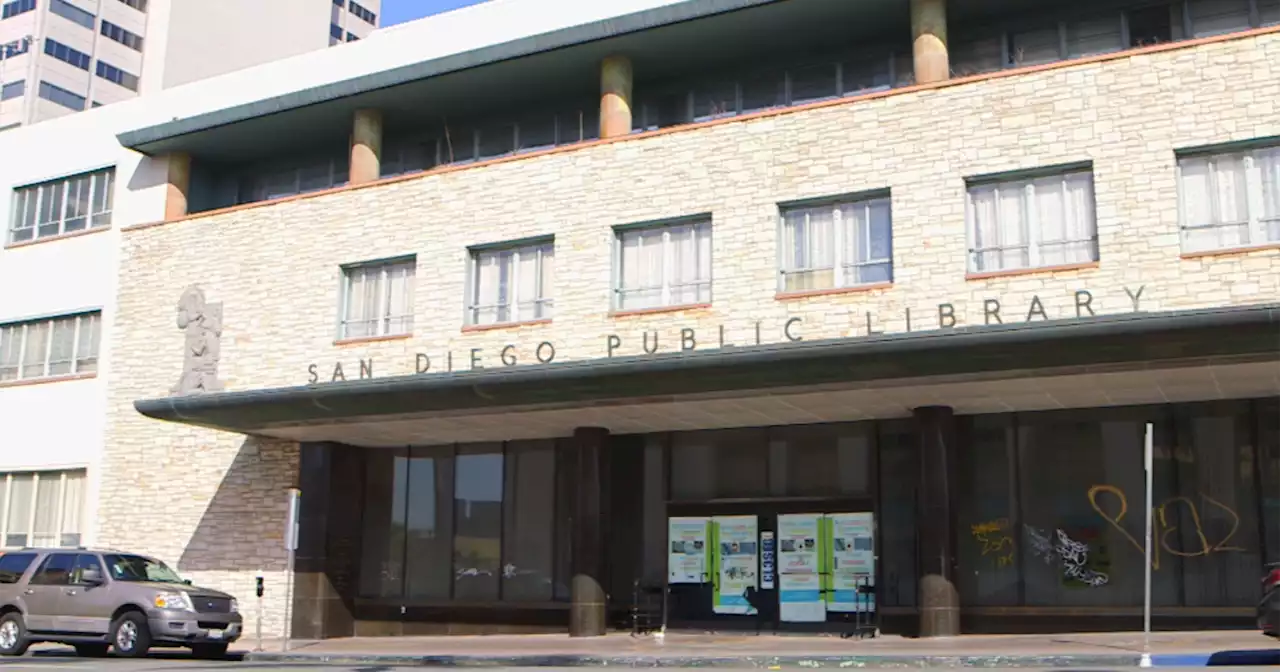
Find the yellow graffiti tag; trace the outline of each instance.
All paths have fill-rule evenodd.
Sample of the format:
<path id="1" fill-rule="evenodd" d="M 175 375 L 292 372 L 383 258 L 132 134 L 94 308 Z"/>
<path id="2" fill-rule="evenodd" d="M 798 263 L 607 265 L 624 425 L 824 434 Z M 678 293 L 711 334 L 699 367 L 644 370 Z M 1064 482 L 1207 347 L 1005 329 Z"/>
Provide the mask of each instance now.
<path id="1" fill-rule="evenodd" d="M 1203 527 L 1201 509 L 1191 498 L 1179 496 L 1166 499 L 1152 509 L 1153 525 L 1153 534 L 1158 543 L 1153 545 L 1152 569 L 1159 570 L 1162 550 L 1174 556 L 1186 558 L 1202 557 L 1221 552 L 1244 552 L 1244 548 L 1230 544 L 1240 526 L 1240 517 L 1231 507 L 1203 493 L 1199 496 L 1208 507 L 1216 508 L 1230 516 L 1233 522 L 1230 530 L 1221 540 L 1214 543 L 1208 538 Z M 1128 510 L 1127 497 L 1121 489 L 1112 485 L 1102 484 L 1089 488 L 1087 495 L 1090 504 L 1097 514 L 1119 532 L 1140 552 L 1145 552 L 1144 546 L 1122 525 Z M 1185 507 L 1192 522 L 1192 530 L 1199 547 L 1191 550 L 1171 547 L 1169 537 L 1180 528 L 1169 521 L 1177 519 L 1175 509 L 1179 506 Z M 1117 500 L 1118 510 L 1109 513 L 1100 501 L 1100 495 L 1109 495 Z"/>
<path id="2" fill-rule="evenodd" d="M 997 567 L 1003 567 L 1012 565 L 1014 557 L 1015 542 L 1008 532 L 1010 527 L 1009 519 L 1004 518 L 988 521 L 971 525 L 971 534 L 981 545 L 981 556 L 995 555 Z"/>

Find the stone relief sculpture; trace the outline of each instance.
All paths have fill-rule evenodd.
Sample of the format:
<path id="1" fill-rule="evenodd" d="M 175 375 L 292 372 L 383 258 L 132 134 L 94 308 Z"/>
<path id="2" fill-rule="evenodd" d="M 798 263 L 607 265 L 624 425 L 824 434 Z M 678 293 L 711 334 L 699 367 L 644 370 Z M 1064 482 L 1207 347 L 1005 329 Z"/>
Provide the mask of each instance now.
<path id="1" fill-rule="evenodd" d="M 222 303 L 207 303 L 203 290 L 193 285 L 184 291 L 177 308 L 177 325 L 184 333 L 184 356 L 182 377 L 171 392 L 177 395 L 196 394 L 223 390 L 223 383 L 216 378 L 220 355 L 220 339 L 222 328 Z"/>

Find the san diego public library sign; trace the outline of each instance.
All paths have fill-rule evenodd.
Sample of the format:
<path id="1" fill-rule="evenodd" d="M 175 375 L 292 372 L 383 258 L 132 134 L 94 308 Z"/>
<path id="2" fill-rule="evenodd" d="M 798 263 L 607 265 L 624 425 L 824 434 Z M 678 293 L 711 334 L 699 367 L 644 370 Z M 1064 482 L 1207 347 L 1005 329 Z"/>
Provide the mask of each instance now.
<path id="1" fill-rule="evenodd" d="M 893 322 L 899 329 L 888 331 L 886 313 L 873 311 L 851 311 L 846 332 L 841 337 L 851 339 L 894 333 L 939 330 L 971 325 L 963 321 L 965 317 L 973 317 L 977 326 L 1041 323 L 1056 320 L 1087 318 L 1105 313 L 1141 312 L 1146 286 L 1126 287 L 1105 299 L 1089 290 L 1074 290 L 1071 305 L 1059 314 L 1050 314 L 1040 297 L 1034 294 L 1025 304 L 1013 305 L 996 298 L 983 299 L 980 310 L 965 315 L 953 302 L 937 303 L 935 309 L 924 311 L 907 308 Z M 807 338 L 832 338 L 832 335 L 806 333 L 803 318 L 793 316 L 782 321 L 780 327 L 758 320 L 747 323 L 746 338 L 728 339 L 726 325 L 698 330 L 683 326 L 674 338 L 660 339 L 657 330 L 628 335 L 613 333 L 602 335 L 605 357 L 667 353 L 801 341 Z M 454 352 L 416 352 L 408 367 L 390 371 L 388 375 L 427 374 L 509 367 L 531 364 L 552 364 L 560 354 L 554 341 L 545 340 L 534 344 L 527 352 L 519 344 L 508 344 L 496 351 L 475 348 Z M 310 364 L 307 369 L 307 383 L 314 384 L 374 378 L 376 365 L 372 358 L 355 361 Z M 522 351 L 533 355 L 532 360 L 517 356 Z"/>

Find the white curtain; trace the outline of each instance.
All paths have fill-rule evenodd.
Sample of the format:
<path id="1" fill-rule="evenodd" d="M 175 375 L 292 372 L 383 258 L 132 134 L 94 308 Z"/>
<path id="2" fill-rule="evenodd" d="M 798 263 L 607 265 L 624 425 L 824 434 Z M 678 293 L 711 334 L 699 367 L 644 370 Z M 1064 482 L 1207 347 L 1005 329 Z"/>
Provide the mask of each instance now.
<path id="1" fill-rule="evenodd" d="M 29 378 L 39 377 L 45 375 L 45 362 L 48 351 L 50 328 L 50 321 L 28 323 L 27 325 L 23 357 L 22 378 Z"/>
<path id="2" fill-rule="evenodd" d="M 784 216 L 783 266 L 784 280 L 784 291 L 799 291 L 828 289 L 835 286 L 835 260 L 834 223 L 836 212 L 831 206 L 788 211 Z"/>
<path id="3" fill-rule="evenodd" d="M 514 308 L 514 320 L 519 321 L 526 321 L 539 319 L 538 308 L 539 292 L 538 247 L 527 247 L 518 250 L 517 254 L 513 257 L 515 282 L 515 298 L 518 303 Z"/>
<path id="4" fill-rule="evenodd" d="M 53 320 L 48 375 L 64 375 L 72 373 L 75 351 L 76 317 Z"/>
<path id="5" fill-rule="evenodd" d="M 98 313 L 79 316 L 79 339 L 77 343 L 77 348 L 75 369 L 77 373 L 83 373 L 96 372 L 97 368 L 101 317 Z"/>
<path id="6" fill-rule="evenodd" d="M 502 252 L 494 251 L 477 254 L 474 284 L 474 298 L 472 310 L 472 318 L 473 324 L 481 325 L 498 323 L 507 320 L 504 306 L 506 302 L 507 288 L 504 279 L 504 261 Z"/>
<path id="7" fill-rule="evenodd" d="M 84 176 L 77 178 L 73 178 L 68 181 L 66 200 L 66 219 L 64 227 L 64 231 L 77 231 L 85 228 L 90 209 L 92 176 Z"/>
<path id="8" fill-rule="evenodd" d="M 664 274 L 664 248 L 663 244 L 664 228 L 650 229 L 624 232 L 622 236 L 622 276 L 618 309 L 626 310 L 650 308 L 662 305 L 662 289 Z"/>
<path id="9" fill-rule="evenodd" d="M 1009 183 L 996 186 L 977 187 L 970 190 L 970 203 L 974 245 L 973 271 L 986 271 L 1022 268 L 1029 266 L 1030 262 L 1025 219 L 1025 183 Z"/>
<path id="10" fill-rule="evenodd" d="M 555 280 L 555 263 L 554 242 L 541 246 L 541 274 L 537 280 L 538 296 L 541 301 L 538 315 L 538 319 L 547 319 L 552 317 L 554 304 L 553 295 Z"/>
<path id="11" fill-rule="evenodd" d="M 386 302 L 384 308 L 384 334 L 405 334 L 412 332 L 413 320 L 413 291 L 415 276 L 415 268 L 413 264 L 402 263 L 386 268 Z"/>
<path id="12" fill-rule="evenodd" d="M 1096 225 L 1091 173 L 1077 173 L 1069 175 L 1044 178 L 1033 183 L 1038 232 L 1039 264 L 1045 266 L 1087 262 L 1094 259 Z"/>
<path id="13" fill-rule="evenodd" d="M 1187 252 L 1238 246 L 1249 243 L 1248 182 L 1243 155 L 1224 155 L 1219 157 L 1187 159 L 1180 162 L 1180 195 L 1183 213 L 1184 245 Z"/>
<path id="14" fill-rule="evenodd" d="M 839 212 L 844 231 L 844 282 L 845 286 L 890 281 L 892 277 L 891 242 L 891 223 L 890 204 L 888 199 L 877 199 L 872 201 L 849 204 L 841 207 Z"/>
<path id="15" fill-rule="evenodd" d="M 344 337 L 349 338 L 369 337 L 378 335 L 379 315 L 379 300 L 382 271 L 381 267 L 369 267 L 348 270 L 348 291 L 345 332 Z"/>
<path id="16" fill-rule="evenodd" d="M 38 474 L 36 503 L 33 536 L 33 545 L 45 547 L 57 546 L 60 542 L 60 536 L 58 528 L 59 518 L 59 506 L 62 485 L 60 472 L 45 472 Z"/>
<path id="17" fill-rule="evenodd" d="M 7 534 L 4 545 L 11 547 L 21 547 L 30 545 L 31 520 L 32 508 L 35 491 L 34 475 L 30 473 L 13 474 L 10 486 L 10 496 L 7 517 Z"/>
<path id="18" fill-rule="evenodd" d="M 673 227 L 670 232 L 669 243 L 671 247 L 672 265 L 670 296 L 669 305 L 684 305 L 709 302 L 711 285 L 710 269 L 711 265 L 710 226 L 700 224 Z"/>
<path id="19" fill-rule="evenodd" d="M 92 227 L 109 225 L 111 221 L 111 214 L 113 207 L 113 195 L 115 183 L 115 172 L 113 168 L 93 175 L 93 216 Z"/>
<path id="20" fill-rule="evenodd" d="M 21 346 L 23 325 L 11 325 L 6 327 L 0 327 L 0 381 L 17 379 L 20 364 Z"/>
<path id="21" fill-rule="evenodd" d="M 1267 242 L 1280 242 L 1280 149 L 1270 149 L 1257 152 L 1254 159 L 1258 166 L 1258 171 L 1260 176 L 1262 208 L 1261 216 L 1262 222 L 1262 232 Z M 1280 9 L 1280 0 L 1276 0 L 1278 9 Z"/>
<path id="22" fill-rule="evenodd" d="M 80 545 L 82 536 L 82 524 L 84 501 L 85 471 L 71 471 L 66 473 L 63 494 L 63 512 L 60 527 L 61 540 L 58 545 L 72 547 Z"/>

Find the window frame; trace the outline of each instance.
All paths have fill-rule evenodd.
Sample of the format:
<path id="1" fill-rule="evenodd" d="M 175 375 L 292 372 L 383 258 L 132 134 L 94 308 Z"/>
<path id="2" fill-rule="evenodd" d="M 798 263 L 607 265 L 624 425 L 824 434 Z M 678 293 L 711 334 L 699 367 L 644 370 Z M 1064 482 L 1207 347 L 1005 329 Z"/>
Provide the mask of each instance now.
<path id="1" fill-rule="evenodd" d="M 13 188 L 7 239 L 8 244 L 25 243 L 87 231 L 110 228 L 114 206 L 114 194 L 116 187 L 116 169 L 114 165 L 94 170 Z M 68 215 L 72 185 L 83 179 L 88 179 L 88 211 L 70 220 L 84 219 L 84 226 L 69 231 L 67 227 Z M 53 186 L 58 193 L 59 205 L 58 228 L 57 232 L 41 235 L 40 229 L 53 223 L 54 219 L 44 222 L 39 221 L 46 193 L 54 191 Z M 105 186 L 102 191 L 101 208 L 99 210 L 99 185 L 105 181 Z M 30 231 L 30 237 L 20 238 L 16 235 L 22 231 Z M 27 208 L 33 208 L 34 215 L 27 216 Z M 31 226 L 18 227 L 25 220 Z"/>
<path id="2" fill-rule="evenodd" d="M 882 285 L 894 281 L 893 211 L 891 190 L 884 189 L 824 198 L 778 204 L 778 214 L 776 236 L 776 250 L 777 292 L 781 294 L 828 290 L 787 290 L 787 275 L 820 271 L 827 267 L 786 270 L 784 260 L 789 252 L 783 244 L 787 239 L 787 215 L 791 212 L 801 211 L 806 212 L 806 228 L 809 224 L 809 211 L 827 208 L 840 217 L 833 216 L 831 241 L 833 246 L 831 271 L 833 275 L 831 291 Z M 843 218 L 842 209 L 847 206 L 862 207 L 866 215 L 867 227 L 864 238 L 869 250 L 872 230 L 870 216 L 871 207 L 883 202 L 887 207 L 889 215 L 889 227 L 888 256 L 882 260 L 872 260 L 851 263 L 844 258 L 848 251 L 848 234 L 850 227 L 856 225 L 856 221 L 846 224 L 839 220 Z M 889 280 L 866 282 L 846 282 L 850 270 L 858 267 L 882 265 L 888 263 Z"/>
<path id="3" fill-rule="evenodd" d="M 1270 217 L 1266 216 L 1265 192 L 1261 166 L 1257 154 L 1274 153 L 1276 170 L 1280 171 L 1280 143 L 1272 141 L 1264 143 L 1251 143 L 1240 146 L 1229 146 L 1175 152 L 1175 171 L 1177 186 L 1178 230 L 1181 254 L 1210 254 L 1221 251 L 1265 247 L 1280 243 L 1280 237 L 1273 240 L 1267 235 L 1269 222 L 1280 222 L 1280 211 Z M 1239 222 L 1218 222 L 1194 225 L 1188 225 L 1188 200 L 1184 183 L 1184 163 L 1190 161 L 1205 161 L 1209 167 L 1210 193 L 1213 215 L 1217 219 L 1218 191 L 1216 187 L 1217 166 L 1220 159 L 1239 158 L 1242 162 L 1245 181 L 1245 205 L 1247 209 L 1247 219 Z M 1188 237 L 1191 232 L 1210 231 L 1242 226 L 1246 229 L 1249 241 L 1245 244 L 1192 249 L 1188 247 Z"/>
<path id="4" fill-rule="evenodd" d="M 469 327 L 481 327 L 517 324 L 550 320 L 554 319 L 554 304 L 555 300 L 554 275 L 549 281 L 544 275 L 547 267 L 544 263 L 548 250 L 553 260 L 555 256 L 555 236 L 540 236 L 468 248 L 464 309 L 464 324 Z M 509 283 L 509 294 L 507 302 L 490 305 L 479 305 L 481 261 L 481 256 L 492 254 L 503 255 L 503 260 L 508 252 L 517 276 L 514 283 Z M 522 251 L 536 254 L 535 266 L 539 287 L 545 287 L 550 296 L 539 296 L 533 300 L 535 317 L 527 320 L 519 319 L 521 303 L 525 303 L 520 296 L 518 272 Z M 509 319 L 483 323 L 478 322 L 479 311 L 494 309 L 500 311 L 505 307 Z M 552 262 L 552 273 L 556 269 Z"/>
<path id="5" fill-rule="evenodd" d="M 15 366 L 15 375 L 11 378 L 0 378 L 0 383 L 14 383 L 28 381 L 55 381 L 93 375 L 97 376 L 101 344 L 101 310 L 95 310 L 15 322 L 0 323 L 0 341 L 4 340 L 10 329 L 20 329 L 20 343 Z M 69 371 L 55 374 L 50 372 L 53 364 L 54 335 L 57 324 L 66 320 L 75 320 L 74 332 L 69 361 Z M 30 364 L 26 360 L 32 325 L 45 325 L 42 366 L 42 374 L 27 376 L 25 370 Z M 92 356 L 81 357 L 81 338 L 85 333 L 86 327 L 95 317 L 94 334 L 96 349 Z M 92 370 L 81 370 L 87 365 L 81 362 L 93 359 Z M 0 342 L 0 354 L 7 344 Z M 5 367 L 0 359 L 0 373 Z"/>
<path id="6" fill-rule="evenodd" d="M 627 313 L 641 311 L 677 309 L 710 304 L 714 301 L 715 254 L 714 217 L 710 212 L 678 218 L 617 226 L 613 228 L 611 311 L 615 313 Z M 649 231 L 662 231 L 663 274 L 661 285 L 654 287 L 627 288 L 623 286 L 625 272 L 623 261 L 625 242 L 623 238 L 629 234 L 642 233 Z M 673 250 L 671 240 L 672 229 L 691 226 L 696 240 L 700 228 L 705 228 L 710 247 L 710 257 L 705 280 L 677 285 L 673 281 Z M 626 308 L 623 299 L 625 292 L 659 289 L 661 298 L 657 305 L 640 308 Z M 706 301 L 673 304 L 671 296 L 673 287 L 683 287 L 704 284 L 708 287 Z"/>
<path id="7" fill-rule="evenodd" d="M 3 494 L 0 498 L 0 549 L 18 549 L 35 547 L 34 541 L 39 497 L 39 486 L 41 479 L 56 476 L 59 480 L 57 500 L 56 523 L 58 530 L 59 544 L 50 548 L 55 548 L 72 550 L 83 546 L 87 503 L 88 475 L 86 467 L 52 470 L 13 471 L 0 473 L 0 481 L 4 482 Z M 13 482 L 15 477 L 28 475 L 32 476 L 31 500 L 26 522 L 26 542 L 20 546 L 8 545 L 9 529 L 9 512 L 13 503 Z M 80 511 L 77 517 L 80 529 L 72 534 L 76 534 L 78 543 L 74 546 L 62 545 L 62 539 L 70 534 L 66 531 L 68 509 L 67 505 L 68 483 L 72 474 L 78 474 L 80 491 L 79 498 Z M 32 567 L 28 566 L 27 572 L 33 572 Z"/>
<path id="8" fill-rule="evenodd" d="M 1092 162 L 1048 167 L 965 179 L 966 272 L 970 275 L 982 275 L 992 273 L 1034 272 L 1058 267 L 1100 262 L 1100 258 L 1096 190 Z M 1039 210 L 1036 206 L 1035 183 L 1048 178 L 1058 178 L 1064 186 L 1069 178 L 1087 174 L 1091 206 L 1092 234 L 1089 238 L 1045 241 L 1041 234 L 1039 224 Z M 996 226 L 999 231 L 1000 186 L 1017 187 L 1022 191 L 1022 217 L 1026 227 L 1026 239 L 1025 244 L 976 247 L 977 233 L 977 220 L 974 204 L 974 191 L 980 189 L 995 188 L 997 221 Z M 1048 264 L 1042 263 L 1043 249 L 1046 244 L 1075 244 L 1091 242 L 1091 257 L 1088 261 Z M 1002 266 L 998 268 L 980 268 L 979 255 L 987 252 L 1023 249 L 1027 250 L 1028 264 L 1021 266 Z"/>
<path id="9" fill-rule="evenodd" d="M 412 336 L 415 326 L 416 254 L 342 265 L 340 269 L 339 308 L 337 324 L 337 341 L 345 341 Z M 366 273 L 373 270 L 378 270 L 378 305 L 382 307 L 386 303 L 390 286 L 389 271 L 406 266 L 409 270 L 408 304 L 409 312 L 405 315 L 392 315 L 389 308 L 385 314 L 380 308 L 375 320 L 377 334 L 350 335 L 349 329 L 352 324 L 367 322 L 363 320 L 353 320 L 347 316 L 350 306 L 353 272 Z M 391 331 L 391 324 L 397 320 L 405 320 L 406 327 L 404 331 Z"/>

